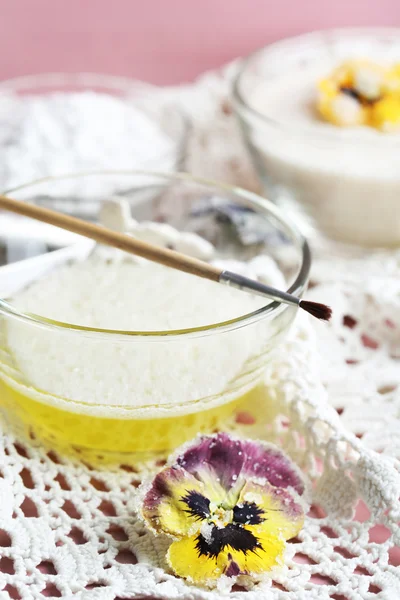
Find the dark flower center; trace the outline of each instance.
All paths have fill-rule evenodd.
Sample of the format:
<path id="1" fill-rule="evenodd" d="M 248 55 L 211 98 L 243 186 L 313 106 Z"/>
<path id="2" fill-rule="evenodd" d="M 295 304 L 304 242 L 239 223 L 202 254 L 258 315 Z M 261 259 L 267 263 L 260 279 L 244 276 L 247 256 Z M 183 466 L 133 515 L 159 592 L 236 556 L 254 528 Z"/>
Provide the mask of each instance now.
<path id="1" fill-rule="evenodd" d="M 375 98 L 371 99 L 367 98 L 364 96 L 354 88 L 347 86 L 341 86 L 340 91 L 344 94 L 351 97 L 356 100 L 361 104 L 366 104 L 368 105 L 373 104 L 379 100 L 381 98 Z"/>
<path id="2" fill-rule="evenodd" d="M 188 492 L 186 496 L 182 497 L 181 501 L 185 502 L 188 507 L 185 511 L 197 520 L 202 520 L 210 517 L 210 503 L 209 499 L 204 496 L 193 490 Z"/>
<path id="3" fill-rule="evenodd" d="M 265 514 L 264 511 L 253 502 L 244 502 L 243 504 L 235 506 L 233 510 L 233 522 L 235 523 L 252 525 L 261 524 L 265 519 L 261 517 Z"/>
<path id="4" fill-rule="evenodd" d="M 262 547 L 257 538 L 253 533 L 243 527 L 239 524 L 232 523 L 223 528 L 219 528 L 213 525 L 210 535 L 207 539 L 200 533 L 196 539 L 196 548 L 199 556 L 206 556 L 210 558 L 215 558 L 228 546 L 234 550 L 243 552 L 245 555 L 249 552 L 253 552 Z"/>
<path id="5" fill-rule="evenodd" d="M 197 520 L 203 520 L 212 517 L 210 510 L 210 500 L 195 490 L 187 491 L 187 495 L 182 497 L 181 500 L 186 503 L 188 509 L 184 511 Z M 255 502 L 245 502 L 239 505 L 238 505 L 233 508 L 233 515 L 232 522 L 239 524 L 254 525 L 262 523 L 265 519 L 263 518 L 264 512 Z"/>
<path id="6" fill-rule="evenodd" d="M 199 556 L 204 555 L 211 558 L 215 558 L 228 546 L 234 550 L 240 551 L 244 553 L 253 552 L 262 547 L 257 538 L 252 532 L 244 528 L 244 525 L 256 525 L 261 523 L 265 520 L 263 517 L 264 511 L 253 502 L 245 502 L 234 507 L 231 513 L 232 522 L 222 526 L 217 526 L 213 520 L 215 516 L 210 509 L 210 500 L 195 490 L 190 490 L 181 499 L 187 506 L 186 512 L 197 520 L 203 521 L 208 521 L 210 528 L 209 534 L 205 537 L 201 532 L 196 538 L 196 547 Z"/>

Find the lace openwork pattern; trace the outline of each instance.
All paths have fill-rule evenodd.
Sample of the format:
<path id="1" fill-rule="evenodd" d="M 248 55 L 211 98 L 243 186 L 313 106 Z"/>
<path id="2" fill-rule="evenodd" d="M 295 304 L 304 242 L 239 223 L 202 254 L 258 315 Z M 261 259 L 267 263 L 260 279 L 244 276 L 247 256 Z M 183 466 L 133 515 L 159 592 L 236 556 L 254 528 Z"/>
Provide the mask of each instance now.
<path id="1" fill-rule="evenodd" d="M 261 429 L 267 438 L 283 447 L 307 473 L 313 484 L 313 505 L 300 536 L 289 543 L 285 568 L 249 591 L 233 588 L 232 597 L 291 599 L 299 598 L 368 599 L 379 593 L 384 598 L 395 598 L 400 588 L 400 574 L 395 562 L 394 548 L 400 544 L 399 467 L 394 459 L 367 449 L 357 437 L 345 429 L 337 411 L 328 404 L 325 390 L 318 382 L 319 363 L 314 351 L 314 334 L 308 321 L 299 322 L 266 373 L 270 396 L 267 424 L 252 423 L 242 412 L 229 427 L 244 435 L 260 435 Z M 217 598 L 228 590 L 208 591 L 195 588 L 167 573 L 164 563 L 165 542 L 153 537 L 134 516 L 135 492 L 143 474 L 129 466 L 100 470 L 64 459 L 37 446 L 34 440 L 27 444 L 17 440 L 5 428 L 1 440 L 1 451 L 0 584 L 11 597 L 38 598 L 48 596 L 87 598 L 136 598 L 142 596 L 160 598 Z M 378 527 L 381 544 L 370 539 Z M 146 470 L 158 466 L 148 464 Z"/>
<path id="2" fill-rule="evenodd" d="M 247 591 L 237 586 L 213 590 L 199 589 L 168 573 L 164 560 L 166 542 L 148 533 L 134 515 L 135 495 L 143 474 L 158 465 L 149 463 L 141 470 L 126 465 L 104 470 L 66 459 L 40 447 L 35 440 L 16 439 L 5 423 L 1 423 L 0 452 L 0 597 L 33 600 L 47 596 L 88 600 L 115 600 L 134 598 L 196 599 L 217 600 L 223 593 L 242 600 L 351 600 L 396 599 L 400 597 L 399 547 L 400 543 L 400 369 L 400 255 L 394 252 L 350 255 L 344 251 L 317 245 L 311 295 L 336 307 L 332 325 L 316 325 L 301 316 L 265 373 L 270 399 L 267 412 L 259 424 L 240 412 L 226 427 L 245 436 L 264 437 L 284 448 L 311 480 L 313 504 L 302 532 L 288 544 L 285 567 Z M 255 188 L 255 181 L 242 151 L 225 96 L 227 83 L 222 75 L 209 76 L 180 95 L 187 104 L 207 98 L 209 107 L 200 118 L 193 107 L 194 128 L 187 168 L 202 173 L 201 155 L 206 154 L 216 177 Z M 175 95 L 174 89 L 155 94 L 155 103 Z M 221 139 L 232 135 L 227 157 Z M 216 160 L 210 160 L 207 147 L 212 147 Z"/>

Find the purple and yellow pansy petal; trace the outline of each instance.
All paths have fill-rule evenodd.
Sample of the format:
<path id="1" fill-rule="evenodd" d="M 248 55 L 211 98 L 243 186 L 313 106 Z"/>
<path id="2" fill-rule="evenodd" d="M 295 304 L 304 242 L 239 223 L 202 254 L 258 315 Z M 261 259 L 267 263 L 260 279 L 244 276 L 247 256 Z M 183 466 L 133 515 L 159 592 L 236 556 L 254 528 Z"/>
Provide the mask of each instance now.
<path id="1" fill-rule="evenodd" d="M 205 584 L 220 577 L 224 572 L 228 566 L 224 553 L 212 558 L 207 555 L 199 555 L 196 545 L 197 543 L 195 536 L 181 539 L 172 543 L 167 552 L 167 561 L 173 572 L 179 576 L 187 579 L 194 583 L 200 583 Z"/>
<path id="2" fill-rule="evenodd" d="M 209 500 L 207 496 L 208 492 L 203 484 L 183 469 L 176 467 L 171 467 L 163 470 L 155 477 L 150 488 L 145 495 L 142 505 L 142 516 L 149 527 L 156 533 L 165 533 L 175 537 L 179 537 L 196 533 L 201 528 L 201 522 L 209 515 Z"/>
<path id="3" fill-rule="evenodd" d="M 234 519 L 236 523 L 243 523 L 256 537 L 265 536 L 278 539 L 287 540 L 297 535 L 304 525 L 304 508 L 291 492 L 282 488 L 277 488 L 267 483 L 262 485 L 255 482 L 247 482 L 243 488 L 237 505 L 234 510 Z"/>
<path id="4" fill-rule="evenodd" d="M 245 458 L 241 441 L 231 437 L 225 433 L 218 433 L 217 435 L 211 436 L 204 436 L 194 445 L 190 447 L 182 454 L 177 458 L 177 464 L 206 483 L 208 486 L 212 482 L 218 482 L 226 494 L 233 486 L 236 486 Z"/>
<path id="5" fill-rule="evenodd" d="M 195 475 L 196 479 L 197 479 L 203 484 L 204 488 L 207 492 L 207 496 L 211 502 L 215 505 L 224 504 L 227 498 L 227 492 L 221 484 L 216 475 L 214 470 L 205 464 Z"/>
<path id="6" fill-rule="evenodd" d="M 291 487 L 299 494 L 303 494 L 305 488 L 303 479 L 299 470 L 290 460 L 286 455 L 277 448 L 266 443 L 258 442 L 248 440 L 242 442 L 243 451 L 245 458 L 241 474 L 246 480 L 253 477 L 264 478 L 271 484 L 276 487 L 287 488 Z"/>

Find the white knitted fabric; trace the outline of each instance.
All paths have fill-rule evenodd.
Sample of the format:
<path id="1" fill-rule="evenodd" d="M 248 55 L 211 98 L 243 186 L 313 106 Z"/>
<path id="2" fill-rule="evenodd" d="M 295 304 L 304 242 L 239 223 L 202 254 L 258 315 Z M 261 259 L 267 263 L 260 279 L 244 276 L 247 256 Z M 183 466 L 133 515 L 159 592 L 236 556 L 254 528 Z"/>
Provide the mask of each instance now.
<path id="1" fill-rule="evenodd" d="M 142 475 L 129 467 L 99 470 L 47 453 L 33 440 L 28 444 L 14 438 L 3 422 L 0 443 L 0 586 L 0 599 L 19 598 L 36 600 L 48 595 L 81 600 L 112 600 L 144 597 L 189 600 L 216 600 L 225 594 L 244 600 L 370 600 L 376 598 L 395 600 L 400 597 L 400 570 L 395 564 L 394 546 L 400 546 L 400 387 L 400 318 L 400 253 L 377 253 L 366 258 L 363 254 L 349 258 L 347 251 L 317 242 L 311 295 L 322 301 L 327 300 L 335 309 L 332 325 L 315 325 L 301 315 L 265 374 L 271 397 L 267 423 L 246 424 L 232 423 L 226 425 L 242 435 L 263 436 L 284 448 L 313 481 L 313 507 L 299 536 L 288 545 L 285 567 L 247 592 L 239 588 L 207 590 L 194 587 L 165 571 L 165 544 L 147 531 L 134 515 L 135 494 Z M 187 165 L 189 171 L 231 181 L 255 189 L 258 185 L 243 151 L 224 97 L 227 85 L 223 76 L 207 76 L 196 85 L 182 90 L 179 97 L 192 114 L 194 126 Z M 176 89 L 154 93 L 154 106 L 177 95 Z M 377 543 L 369 539 L 379 525 Z"/>

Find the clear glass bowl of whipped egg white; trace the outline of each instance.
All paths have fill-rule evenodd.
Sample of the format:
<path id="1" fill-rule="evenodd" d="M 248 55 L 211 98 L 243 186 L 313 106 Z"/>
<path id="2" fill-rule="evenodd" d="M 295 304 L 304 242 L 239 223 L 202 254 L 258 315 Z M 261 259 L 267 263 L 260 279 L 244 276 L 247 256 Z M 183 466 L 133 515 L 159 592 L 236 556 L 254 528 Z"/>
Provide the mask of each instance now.
<path id="1" fill-rule="evenodd" d="M 293 322 L 295 308 L 170 269 L 75 236 L 70 246 L 0 267 L 0 404 L 9 422 L 24 435 L 31 435 L 63 453 L 76 453 L 93 461 L 125 461 L 147 453 L 165 452 L 202 432 L 209 432 L 224 425 L 238 413 L 261 414 L 268 404 L 268 392 L 264 385 L 265 367 L 272 353 Z M 176 250 L 301 295 L 306 288 L 310 264 L 308 245 L 298 230 L 276 206 L 251 192 L 199 180 L 185 174 L 157 174 L 149 172 L 116 171 L 71 175 L 34 182 L 7 191 L 11 197 L 35 203 L 36 198 L 57 196 L 70 187 L 83 190 L 82 202 L 108 188 L 110 180 L 119 182 L 120 195 L 104 196 L 100 212 L 101 222 L 143 240 Z M 18 217 L 21 228 L 29 229 L 29 219 Z M 53 236 L 60 231 L 46 225 Z"/>
<path id="2" fill-rule="evenodd" d="M 382 28 L 350 28 L 311 33 L 276 42 L 256 52 L 245 60 L 234 83 L 233 93 L 235 109 L 248 147 L 268 198 L 289 210 L 310 232 L 318 231 L 329 238 L 342 242 L 364 246 L 397 246 L 400 242 L 400 29 Z"/>

